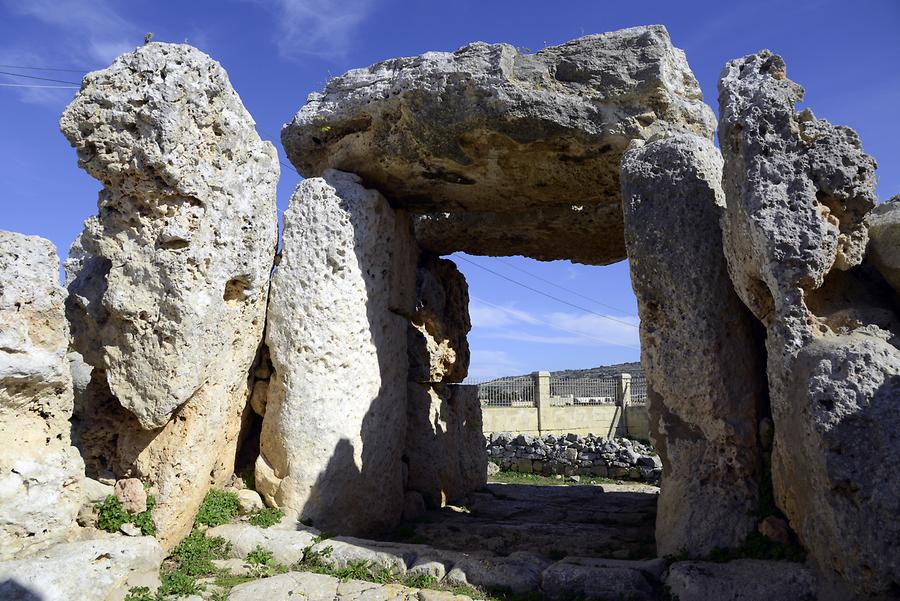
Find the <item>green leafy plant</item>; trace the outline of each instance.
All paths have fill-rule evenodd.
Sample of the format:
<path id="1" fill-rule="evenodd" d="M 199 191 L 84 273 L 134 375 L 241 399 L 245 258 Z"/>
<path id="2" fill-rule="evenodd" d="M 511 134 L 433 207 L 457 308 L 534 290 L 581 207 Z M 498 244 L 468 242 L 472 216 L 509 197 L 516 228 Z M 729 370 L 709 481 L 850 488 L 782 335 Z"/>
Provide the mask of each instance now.
<path id="1" fill-rule="evenodd" d="M 249 564 L 252 574 L 257 577 L 266 577 L 274 574 L 276 567 L 273 553 L 256 545 L 255 549 L 247 554 L 245 561 Z"/>
<path id="2" fill-rule="evenodd" d="M 153 536 L 156 532 L 151 513 L 155 503 L 155 498 L 149 494 L 147 498 L 147 507 L 145 511 L 137 514 L 130 514 L 124 510 L 119 500 L 113 495 L 108 495 L 104 500 L 95 506 L 95 511 L 98 515 L 98 528 L 108 532 L 117 532 L 126 523 L 132 523 L 140 529 L 143 535 Z"/>
<path id="3" fill-rule="evenodd" d="M 227 492 L 219 489 L 211 489 L 207 493 L 201 505 L 195 518 L 195 525 L 204 525 L 212 527 L 227 523 L 233 519 L 239 512 L 239 505 L 237 495 L 231 492 Z"/>
<path id="4" fill-rule="evenodd" d="M 212 575 L 216 570 L 212 563 L 212 559 L 222 559 L 226 557 L 228 548 L 227 542 L 222 537 L 207 538 L 199 530 L 194 530 L 173 550 L 171 558 L 177 563 L 177 570 L 191 576 Z"/>
<path id="5" fill-rule="evenodd" d="M 429 574 L 424 574 L 420 573 L 412 576 L 408 576 L 404 578 L 403 583 L 406 586 L 412 588 L 423 589 L 434 588 L 438 581 L 435 577 Z"/>
<path id="6" fill-rule="evenodd" d="M 117 532 L 123 524 L 129 522 L 130 516 L 123 508 L 119 500 L 113 495 L 108 495 L 103 501 L 95 506 L 95 511 L 98 515 L 98 528 L 108 532 Z"/>
<path id="7" fill-rule="evenodd" d="M 152 593 L 148 587 L 131 587 L 125 597 L 123 601 L 156 601 L 156 595 Z"/>
<path id="8" fill-rule="evenodd" d="M 249 519 L 250 524 L 263 528 L 267 528 L 281 521 L 284 516 L 284 512 L 278 508 L 263 508 L 251 515 Z"/>
<path id="9" fill-rule="evenodd" d="M 157 598 L 162 599 L 168 596 L 174 596 L 179 597 L 197 594 L 202 590 L 193 577 L 181 571 L 176 571 L 161 575 L 161 584 L 157 592 Z"/>

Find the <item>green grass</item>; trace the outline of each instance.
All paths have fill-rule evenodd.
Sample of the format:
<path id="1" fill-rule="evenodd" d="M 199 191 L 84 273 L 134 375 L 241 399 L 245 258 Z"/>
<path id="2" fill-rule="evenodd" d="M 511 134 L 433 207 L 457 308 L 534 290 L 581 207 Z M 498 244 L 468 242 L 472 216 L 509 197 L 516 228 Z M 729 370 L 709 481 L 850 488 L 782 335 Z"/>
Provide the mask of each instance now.
<path id="1" fill-rule="evenodd" d="M 130 523 L 138 527 L 144 536 L 153 536 L 156 532 L 151 513 L 155 503 L 155 498 L 151 495 L 147 495 L 147 507 L 144 512 L 133 514 L 126 512 L 117 498 L 113 495 L 108 495 L 104 500 L 95 506 L 95 511 L 98 515 L 98 528 L 107 532 L 115 533 L 126 523 Z"/>
<path id="2" fill-rule="evenodd" d="M 284 516 L 284 512 L 280 509 L 276 508 L 263 508 L 250 516 L 249 523 L 252 525 L 263 528 L 267 528 L 281 521 Z"/>
<path id="3" fill-rule="evenodd" d="M 564 476 L 558 479 L 554 476 L 548 476 L 503 470 L 489 478 L 489 482 L 512 484 L 519 484 L 553 486 L 593 485 L 606 484 L 610 484 L 621 482 L 613 479 L 594 476 L 580 476 L 580 481 L 576 483 L 568 480 L 569 476 Z"/>
<path id="4" fill-rule="evenodd" d="M 204 525 L 212 527 L 224 524 L 230 522 L 239 512 L 239 506 L 238 499 L 236 494 L 218 489 L 210 489 L 206 495 L 201 505 L 195 518 L 195 525 Z"/>

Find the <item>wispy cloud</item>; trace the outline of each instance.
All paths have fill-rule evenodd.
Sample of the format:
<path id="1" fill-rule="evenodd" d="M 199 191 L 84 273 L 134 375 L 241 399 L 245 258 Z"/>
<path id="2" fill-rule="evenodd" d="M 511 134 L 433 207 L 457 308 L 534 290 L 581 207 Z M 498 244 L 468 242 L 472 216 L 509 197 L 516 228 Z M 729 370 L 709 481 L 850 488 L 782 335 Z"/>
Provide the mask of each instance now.
<path id="1" fill-rule="evenodd" d="M 350 48 L 357 30 L 372 10 L 376 0 L 345 0 L 338 2 L 331 0 L 252 0 L 259 4 L 265 5 L 275 12 L 277 23 L 277 33 L 276 44 L 282 57 L 291 60 L 296 60 L 308 56 L 316 56 L 326 58 L 338 58 L 346 55 Z"/>
<path id="2" fill-rule="evenodd" d="M 539 313 L 528 312 L 511 305 L 498 305 L 473 297 L 470 307 L 470 315 L 477 334 L 486 338 L 548 344 L 589 346 L 593 347 L 616 346 L 639 348 L 638 318 L 634 316 L 616 316 L 588 313 L 561 312 Z"/>
<path id="3" fill-rule="evenodd" d="M 4 64 L 80 68 L 87 70 L 105 67 L 118 55 L 134 48 L 140 41 L 142 34 L 137 27 L 117 11 L 114 4 L 106 0 L 31 0 L 24 2 L 5 0 L 1 5 L 12 14 L 29 18 L 43 25 L 44 29 L 28 39 L 42 41 L 30 44 L 27 48 L 8 45 L 0 47 L 0 57 Z M 73 90 L 46 88 L 22 88 L 18 91 L 22 101 L 57 107 L 71 99 Z M 80 82 L 80 74 L 51 72 L 45 76 Z M 22 83 L 22 79 L 5 76 L 4 81 Z"/>
<path id="4" fill-rule="evenodd" d="M 478 382 L 499 377 L 519 374 L 524 372 L 525 368 L 507 352 L 492 350 L 472 350 L 470 367 L 467 378 L 467 382 Z"/>
<path id="5" fill-rule="evenodd" d="M 70 56 L 77 61 L 86 61 L 90 67 L 98 64 L 104 66 L 120 54 L 138 45 L 141 33 L 135 25 L 121 15 L 109 0 L 30 0 L 26 2 L 5 2 L 6 6 L 14 12 L 31 17 L 49 26 L 57 28 L 69 50 L 75 50 L 76 54 Z"/>

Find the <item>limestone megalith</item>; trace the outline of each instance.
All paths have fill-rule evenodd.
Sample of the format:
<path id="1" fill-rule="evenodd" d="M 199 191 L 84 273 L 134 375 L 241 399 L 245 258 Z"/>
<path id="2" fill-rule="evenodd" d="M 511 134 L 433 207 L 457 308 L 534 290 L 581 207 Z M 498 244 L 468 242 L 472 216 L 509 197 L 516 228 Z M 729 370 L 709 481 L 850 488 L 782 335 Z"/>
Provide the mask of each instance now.
<path id="1" fill-rule="evenodd" d="M 900 499 L 900 437 L 900 415 L 896 404 L 900 390 L 900 350 L 896 347 L 900 329 L 890 287 L 863 258 L 867 243 L 866 213 L 875 206 L 875 161 L 864 152 L 856 132 L 816 118 L 808 108 L 797 113 L 794 106 L 803 98 L 803 88 L 788 79 L 782 58 L 766 50 L 727 63 L 720 80 L 720 145 L 725 159 L 724 182 L 727 204 L 723 224 L 726 257 L 738 294 L 765 326 L 769 385 L 775 439 L 772 460 L 775 500 L 821 570 L 827 574 L 838 574 L 860 594 L 895 593 L 900 565 L 900 523 L 895 516 Z"/>
<path id="2" fill-rule="evenodd" d="M 98 216 L 89 219 L 71 254 L 68 310 L 76 347 L 94 369 L 102 405 L 123 407 L 110 463 L 118 476 L 138 476 L 155 484 L 160 492 L 153 516 L 164 544 L 173 545 L 189 530 L 194 514 L 207 489 L 231 476 L 238 436 L 248 396 L 248 377 L 262 337 L 268 290 L 277 237 L 275 190 L 279 169 L 275 147 L 261 139 L 221 65 L 188 45 L 151 43 L 119 57 L 109 68 L 86 75 L 81 90 L 63 114 L 60 128 L 78 152 L 79 165 L 105 185 L 98 200 Z"/>
<path id="3" fill-rule="evenodd" d="M 75 518 L 82 502 L 80 486 L 84 475 L 84 465 L 76 449 L 71 445 L 69 420 L 73 409 L 72 379 L 65 356 L 69 343 L 69 331 L 64 312 L 65 291 L 59 284 L 59 263 L 54 246 L 44 238 L 0 231 L 0 560 L 14 559 L 61 541 L 75 526 Z"/>
<path id="4" fill-rule="evenodd" d="M 673 47 L 665 27 L 656 25 L 587 36 L 527 55 L 506 44 L 473 43 L 452 53 L 430 52 L 417 57 L 392 59 L 330 79 L 322 93 L 312 94 L 281 135 L 288 156 L 303 177 L 314 177 L 329 167 L 359 174 L 364 184 L 380 191 L 395 204 L 419 215 L 416 230 L 424 250 L 442 255 L 461 249 L 474 254 L 524 255 L 542 259 L 567 259 L 599 265 L 625 259 L 620 210 L 619 161 L 629 142 L 685 132 L 712 139 L 715 121 L 681 50 Z M 560 243 L 562 238 L 575 236 L 573 244 Z"/>
<path id="5" fill-rule="evenodd" d="M 756 527 L 760 490 L 767 479 L 756 425 L 768 412 L 761 334 L 754 328 L 754 319 L 733 289 L 722 249 L 720 217 L 724 210 L 724 195 L 721 188 L 722 159 L 718 150 L 706 139 L 686 134 L 644 145 L 638 143 L 622 157 L 622 189 L 625 230 L 631 276 L 641 321 L 641 359 L 647 375 L 651 434 L 663 462 L 664 473 L 657 514 L 656 533 L 657 554 L 704 556 L 717 548 L 737 548 Z"/>
<path id="6" fill-rule="evenodd" d="M 304 179 L 298 186 L 285 213 L 281 258 L 272 280 L 266 338 L 273 369 L 268 386 L 259 457 L 256 463 L 256 487 L 269 504 L 295 511 L 317 528 L 340 534 L 369 534 L 390 529 L 399 521 L 403 504 L 402 457 L 406 430 L 407 330 L 415 299 L 416 250 L 409 218 L 401 211 L 395 211 L 379 192 L 364 188 L 353 174 L 329 171 L 321 178 Z"/>

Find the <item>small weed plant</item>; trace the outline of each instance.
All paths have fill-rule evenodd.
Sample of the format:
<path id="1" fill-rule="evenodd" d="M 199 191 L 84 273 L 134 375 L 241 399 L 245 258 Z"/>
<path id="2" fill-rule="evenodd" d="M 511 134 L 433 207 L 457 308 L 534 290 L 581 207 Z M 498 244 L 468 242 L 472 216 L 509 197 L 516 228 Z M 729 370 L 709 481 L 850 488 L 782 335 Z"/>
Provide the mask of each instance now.
<path id="1" fill-rule="evenodd" d="M 252 575 L 258 578 L 273 576 L 276 570 L 276 565 L 273 553 L 258 546 L 254 550 L 248 553 L 245 560 L 250 567 Z"/>
<path id="2" fill-rule="evenodd" d="M 198 511 L 195 521 L 195 525 L 205 525 L 211 527 L 218 526 L 230 522 L 239 512 L 239 506 L 238 499 L 236 494 L 218 489 L 210 489 L 206 495 Z"/>
<path id="3" fill-rule="evenodd" d="M 249 519 L 249 523 L 252 525 L 263 528 L 268 528 L 278 523 L 284 517 L 284 513 L 281 509 L 275 508 L 264 508 L 252 514 Z"/>
<path id="4" fill-rule="evenodd" d="M 104 500 L 95 506 L 95 511 L 98 516 L 98 528 L 107 532 L 115 533 L 126 523 L 131 523 L 138 527 L 143 535 L 152 536 L 156 533 L 151 514 L 153 508 L 155 504 L 155 498 L 149 494 L 147 498 L 147 509 L 142 513 L 132 514 L 124 510 L 119 500 L 113 495 L 108 495 Z"/>

